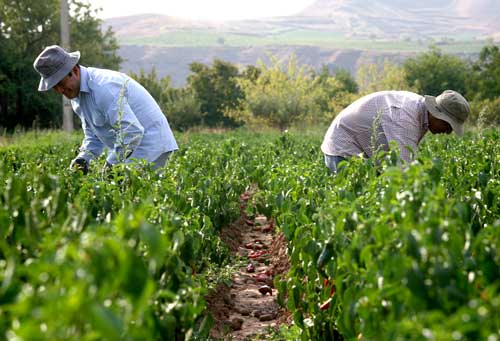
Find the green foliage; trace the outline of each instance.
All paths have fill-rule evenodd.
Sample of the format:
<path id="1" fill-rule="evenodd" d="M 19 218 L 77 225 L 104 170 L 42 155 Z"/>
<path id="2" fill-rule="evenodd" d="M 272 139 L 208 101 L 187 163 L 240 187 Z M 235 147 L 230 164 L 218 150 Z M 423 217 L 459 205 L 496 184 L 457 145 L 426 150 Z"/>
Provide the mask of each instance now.
<path id="1" fill-rule="evenodd" d="M 153 67 L 150 73 L 147 75 L 143 69 L 141 69 L 138 75 L 130 71 L 129 76 L 135 80 L 143 86 L 151 95 L 157 102 L 161 106 L 168 98 L 169 92 L 171 89 L 171 77 L 167 76 L 159 80 L 155 66 Z"/>
<path id="2" fill-rule="evenodd" d="M 160 174 L 143 165 L 113 170 L 113 179 L 104 181 L 93 163 L 87 177 L 66 169 L 77 147 L 80 136 L 27 134 L 0 150 L 0 338 L 47 339 L 161 339 L 206 338 L 203 297 L 215 267 L 225 268 L 228 253 L 217 236 L 219 229 L 239 216 L 239 195 L 251 184 L 258 184 L 251 209 L 272 217 L 287 239 L 291 266 L 289 273 L 275 279 L 280 301 L 291 311 L 295 325 L 281 328 L 285 339 L 352 339 L 361 334 L 365 339 L 486 339 L 497 334 L 500 323 L 500 204 L 499 131 L 491 129 L 476 135 L 427 137 L 420 147 L 418 160 L 402 168 L 397 165 L 397 150 L 378 154 L 377 161 L 352 158 L 335 177 L 327 172 L 319 147 L 321 135 L 244 133 L 180 135 L 181 147 Z"/>
<path id="3" fill-rule="evenodd" d="M 193 73 L 188 76 L 188 86 L 194 93 L 198 102 L 200 103 L 200 108 L 204 116 L 203 123 L 209 126 L 236 126 L 235 121 L 223 115 L 225 110 L 236 110 L 239 106 L 240 100 L 242 100 L 244 95 L 237 83 L 237 78 L 239 75 L 238 69 L 230 63 L 215 58 L 211 67 L 205 65 L 197 62 L 190 64 L 190 71 Z"/>
<path id="4" fill-rule="evenodd" d="M 348 70 L 343 68 L 340 68 L 334 72 L 334 76 L 342 85 L 342 87 L 346 92 L 351 93 L 357 93 L 359 90 L 358 84 L 354 78 Z"/>
<path id="5" fill-rule="evenodd" d="M 311 152 L 312 146 L 301 139 L 284 136 L 282 142 L 261 157 L 270 165 L 263 172 L 258 183 L 262 190 L 255 199 L 274 219 L 289 241 L 290 270 L 286 276 L 275 281 L 285 305 L 293 315 L 295 326 L 284 334 L 298 336 L 302 339 L 333 339 L 340 333 L 345 339 L 362 338 L 383 340 L 433 337 L 437 339 L 486 339 L 498 332 L 500 307 L 500 258 L 498 253 L 500 204 L 497 199 L 500 170 L 496 165 L 499 161 L 498 130 L 490 130 L 478 135 L 470 135 L 461 140 L 454 136 L 427 138 L 421 148 L 418 161 L 404 168 L 397 167 L 396 150 L 378 155 L 379 162 L 354 158 L 345 164 L 341 172 L 335 178 L 328 174 L 319 155 Z"/>
<path id="6" fill-rule="evenodd" d="M 500 96 L 493 99 L 475 100 L 471 102 L 471 114 L 469 120 L 472 124 L 476 124 L 480 128 L 491 126 L 496 126 L 500 125 Z"/>
<path id="7" fill-rule="evenodd" d="M 414 58 L 410 58 L 405 61 L 403 66 L 405 73 L 406 83 L 415 88 L 417 92 L 422 94 L 436 96 L 445 90 L 450 89 L 454 90 L 468 97 L 468 84 L 473 77 L 471 66 L 469 62 L 452 55 L 445 54 L 437 48 L 433 48 L 430 52 L 420 54 Z"/>
<path id="8" fill-rule="evenodd" d="M 260 75 L 261 74 L 261 70 L 259 67 L 252 65 L 247 65 L 241 73 L 241 77 L 245 79 L 247 79 L 251 81 L 256 81 Z"/>
<path id="9" fill-rule="evenodd" d="M 163 104 L 162 108 L 167 115 L 170 122 L 171 126 L 180 131 L 184 131 L 192 127 L 199 126 L 205 122 L 206 113 L 202 113 L 201 108 L 201 104 L 191 89 L 172 89 L 169 94 L 168 100 Z M 223 125 L 223 122 L 219 123 Z"/>
<path id="10" fill-rule="evenodd" d="M 0 0 L 1 15 L 0 36 L 0 100 L 0 126 L 11 129 L 18 125 L 25 127 L 58 127 L 61 122 L 61 97 L 54 94 L 48 95 L 37 91 L 39 80 L 39 76 L 34 70 L 32 65 L 37 55 L 47 46 L 60 43 L 60 1 L 52 0 L 43 2 L 32 0 L 21 1 L 5 0 Z M 72 10 L 70 38 L 73 50 L 82 50 L 82 62 L 104 67 L 118 68 L 121 60 L 116 53 L 118 46 L 111 30 L 102 33 L 100 29 L 101 20 L 95 18 L 90 5 L 77 0 L 72 0 L 70 4 Z"/>
<path id="11" fill-rule="evenodd" d="M 362 93 L 366 94 L 378 91 L 391 90 L 397 90 L 416 91 L 420 90 L 414 86 L 410 86 L 406 79 L 407 78 L 405 69 L 402 67 L 385 60 L 382 67 L 380 67 L 374 64 L 365 64 L 360 67 L 357 73 L 357 81 Z"/>
<path id="12" fill-rule="evenodd" d="M 479 59 L 474 63 L 473 68 L 477 75 L 476 88 L 474 94 L 480 99 L 488 99 L 493 100 L 496 98 L 500 97 L 500 48 L 496 45 L 488 45 L 483 47 L 479 55 Z"/>
<path id="13" fill-rule="evenodd" d="M 116 70 L 120 69 L 120 65 L 123 60 L 117 53 L 119 46 L 111 27 L 109 27 L 103 32 L 101 28 L 102 20 L 96 17 L 99 11 L 92 8 L 89 3 L 76 0 L 72 0 L 71 5 L 70 39 L 73 50 L 80 50 L 82 55 L 80 62 L 85 65 Z"/>
<path id="14" fill-rule="evenodd" d="M 357 98 L 358 86 L 351 74 L 346 69 L 340 69 L 335 71 L 334 75 L 331 75 L 328 67 L 324 65 L 316 76 L 315 74 L 314 82 L 317 88 L 317 96 L 316 101 L 319 106 L 319 111 L 322 113 L 320 121 L 328 125 L 334 117 Z"/>
<path id="15" fill-rule="evenodd" d="M 242 111 L 227 110 L 225 115 L 247 123 L 262 123 L 283 130 L 315 113 L 317 107 L 316 98 L 318 94 L 316 83 L 312 81 L 309 71 L 306 66 L 299 66 L 296 56 L 292 56 L 285 66 L 274 57 L 271 58 L 273 64 L 270 68 L 261 61 L 259 65 L 260 73 L 258 79 L 240 78 L 239 84 L 245 96 Z"/>
<path id="16" fill-rule="evenodd" d="M 25 127 L 31 127 L 36 118 L 49 126 L 57 122 L 57 117 L 51 113 L 52 109 L 60 105 L 60 99 L 55 97 L 43 99 L 37 92 L 39 78 L 32 66 L 34 60 L 44 46 L 49 45 L 58 40 L 59 24 L 58 10 L 59 2 L 52 0 L 42 3 L 38 1 L 25 1 L 1 0 L 0 5 L 2 9 L 0 31 L 0 76 L 3 80 L 0 86 L 0 126 L 11 128 L 19 124 Z"/>
<path id="17" fill-rule="evenodd" d="M 77 145 L 76 139 L 69 140 L 65 134 L 55 139 L 32 139 L 29 144 L 11 145 L 0 149 L 0 225 L 0 316 L 0 338 L 17 337 L 28 339 L 118 339 L 184 339 L 196 332 L 203 319 L 204 295 L 207 289 L 204 271 L 226 264 L 228 253 L 217 236 L 218 230 L 236 218 L 239 213 L 239 196 L 245 189 L 246 170 L 238 165 L 247 164 L 251 156 L 243 153 L 245 146 L 235 140 L 210 142 L 193 139 L 192 144 L 174 155 L 162 173 L 155 172 L 145 165 L 115 167 L 110 180 L 102 180 L 98 165 L 92 164 L 88 176 L 71 172 L 67 167 Z"/>

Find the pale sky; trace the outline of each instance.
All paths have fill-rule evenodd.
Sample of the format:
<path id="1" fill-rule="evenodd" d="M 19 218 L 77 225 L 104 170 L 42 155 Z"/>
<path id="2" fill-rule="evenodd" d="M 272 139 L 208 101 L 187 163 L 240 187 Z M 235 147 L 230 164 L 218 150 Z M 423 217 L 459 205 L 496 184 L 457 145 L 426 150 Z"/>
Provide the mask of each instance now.
<path id="1" fill-rule="evenodd" d="M 275 16 L 284 16 L 294 14 L 313 3 L 315 0 L 87 0 L 92 4 L 93 8 L 102 7 L 99 17 L 103 19 L 114 17 L 147 13 L 154 13 L 191 19 L 224 20 L 252 19 Z"/>

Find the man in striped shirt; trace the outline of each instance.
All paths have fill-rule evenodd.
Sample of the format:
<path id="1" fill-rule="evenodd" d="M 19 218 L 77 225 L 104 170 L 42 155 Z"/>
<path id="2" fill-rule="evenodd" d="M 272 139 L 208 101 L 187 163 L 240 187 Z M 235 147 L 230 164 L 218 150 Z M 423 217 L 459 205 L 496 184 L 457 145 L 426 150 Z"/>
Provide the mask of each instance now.
<path id="1" fill-rule="evenodd" d="M 367 158 L 371 157 L 374 150 L 389 150 L 389 143 L 394 140 L 400 148 L 400 159 L 409 162 L 417 156 L 417 147 L 424 135 L 429 129 L 433 134 L 444 133 L 449 134 L 453 130 L 458 135 L 462 135 L 464 123 L 470 112 L 469 104 L 463 96 L 452 90 L 447 90 L 438 96 L 422 96 L 408 91 L 384 91 L 372 93 L 357 100 L 342 111 L 334 120 L 330 126 L 324 138 L 321 149 L 325 156 L 325 163 L 332 173 L 336 173 L 338 165 L 341 161 L 352 156 L 361 155 Z"/>

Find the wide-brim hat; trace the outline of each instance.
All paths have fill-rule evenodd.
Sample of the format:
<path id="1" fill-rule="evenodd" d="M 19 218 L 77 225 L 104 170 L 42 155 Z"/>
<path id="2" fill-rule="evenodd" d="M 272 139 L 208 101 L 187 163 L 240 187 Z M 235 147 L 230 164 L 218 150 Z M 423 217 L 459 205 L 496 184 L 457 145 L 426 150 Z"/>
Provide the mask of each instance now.
<path id="1" fill-rule="evenodd" d="M 445 90 L 443 93 L 436 97 L 427 95 L 425 97 L 425 104 L 429 112 L 435 117 L 445 121 L 450 124 L 455 133 L 460 136 L 464 134 L 464 124 L 470 112 L 470 107 L 468 102 L 462 95 L 455 91 L 451 90 Z"/>
<path id="2" fill-rule="evenodd" d="M 72 69 L 78 62 L 80 58 L 80 51 L 71 52 L 69 53 L 59 46 L 53 45 L 45 48 L 42 52 L 36 59 L 33 65 L 35 70 L 39 73 L 41 77 L 38 89 L 38 91 L 45 91 L 49 90 L 59 83 L 65 76 L 67 76 Z"/>

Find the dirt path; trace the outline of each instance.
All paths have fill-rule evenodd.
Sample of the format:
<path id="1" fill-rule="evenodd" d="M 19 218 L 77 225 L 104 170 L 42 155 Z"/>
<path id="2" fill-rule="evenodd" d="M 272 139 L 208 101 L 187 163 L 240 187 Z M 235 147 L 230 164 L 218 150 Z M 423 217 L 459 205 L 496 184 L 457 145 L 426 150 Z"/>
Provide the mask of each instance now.
<path id="1" fill-rule="evenodd" d="M 210 312 L 216 321 L 211 333 L 212 337 L 218 339 L 243 340 L 252 340 L 269 334 L 269 328 L 273 328 L 287 321 L 288 315 L 276 302 L 277 292 L 273 284 L 273 279 L 276 275 L 285 273 L 289 267 L 286 250 L 286 241 L 282 235 L 275 234 L 273 220 L 262 215 L 255 216 L 252 220 L 245 216 L 244 209 L 252 194 L 247 192 L 241 195 L 241 214 L 238 220 L 222 231 L 222 238 L 228 245 L 232 251 L 235 260 L 241 258 L 246 259 L 245 265 L 236 272 L 230 286 L 220 285 L 217 290 L 206 298 Z"/>

